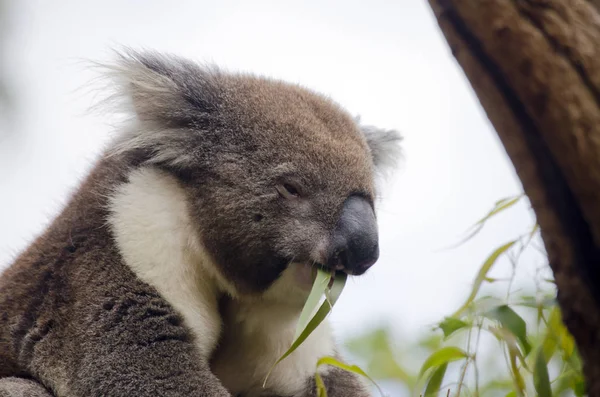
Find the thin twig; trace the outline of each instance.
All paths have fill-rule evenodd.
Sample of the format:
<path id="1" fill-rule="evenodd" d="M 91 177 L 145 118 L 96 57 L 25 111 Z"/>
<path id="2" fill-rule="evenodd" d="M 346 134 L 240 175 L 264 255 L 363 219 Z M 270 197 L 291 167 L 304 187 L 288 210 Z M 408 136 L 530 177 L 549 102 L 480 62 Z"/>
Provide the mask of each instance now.
<path id="1" fill-rule="evenodd" d="M 479 371 L 477 362 L 476 358 L 476 354 L 475 354 L 473 359 L 475 382 L 475 395 L 479 397 Z M 475 345 L 475 351 L 477 352 L 479 348 L 480 338 L 481 333 L 483 324 L 483 319 L 480 319 L 478 323 L 478 327 Z"/>
<path id="2" fill-rule="evenodd" d="M 456 396 L 460 396 L 460 392 L 463 385 L 467 370 L 471 359 L 470 355 L 471 347 L 472 327 L 469 327 L 469 329 L 467 339 L 467 344 L 466 349 L 467 353 L 467 357 L 462 370 L 458 385 L 457 392 Z"/>

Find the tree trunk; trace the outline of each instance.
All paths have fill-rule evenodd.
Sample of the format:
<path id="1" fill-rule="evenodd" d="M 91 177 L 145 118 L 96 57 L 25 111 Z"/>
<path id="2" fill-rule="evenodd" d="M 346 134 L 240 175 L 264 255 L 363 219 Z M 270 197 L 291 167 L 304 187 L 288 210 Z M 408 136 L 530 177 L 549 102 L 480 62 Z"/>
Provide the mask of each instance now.
<path id="1" fill-rule="evenodd" d="M 469 80 L 513 163 L 535 211 L 558 288 L 558 299 L 565 323 L 577 342 L 583 361 L 589 395 L 600 397 L 600 0 L 429 0 L 447 41 Z"/>

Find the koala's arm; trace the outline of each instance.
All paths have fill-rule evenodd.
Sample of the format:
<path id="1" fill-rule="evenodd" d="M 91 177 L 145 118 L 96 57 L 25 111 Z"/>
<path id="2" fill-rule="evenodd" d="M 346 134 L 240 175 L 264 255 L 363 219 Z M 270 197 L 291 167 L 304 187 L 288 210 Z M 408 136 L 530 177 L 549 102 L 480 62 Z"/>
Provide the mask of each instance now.
<path id="1" fill-rule="evenodd" d="M 230 394 L 211 371 L 208 362 L 197 350 L 190 332 L 184 325 L 180 316 L 156 294 L 143 295 L 148 291 L 136 291 L 122 295 L 115 299 L 109 298 L 104 300 L 94 314 L 104 317 L 93 322 L 86 332 L 85 326 L 76 333 L 84 333 L 76 345 L 80 345 L 81 352 L 77 358 L 70 361 L 75 367 L 66 383 L 73 395 L 148 396 L 166 396 L 230 397 Z M 79 353 L 74 349 L 69 353 L 75 357 Z"/>
<path id="2" fill-rule="evenodd" d="M 76 260 L 69 263 L 70 252 L 62 253 L 38 268 L 18 266 L 5 275 L 0 286 L 0 311 L 8 314 L 8 321 L 0 329 L 0 376 L 26 375 L 40 382 L 57 397 L 102 396 L 126 397 L 135 396 L 159 396 L 232 397 L 212 372 L 180 315 L 152 288 L 138 279 L 104 250 L 87 250 L 87 262 Z M 24 381 L 8 384 L 5 379 L 2 388 L 26 387 Z"/>
<path id="3" fill-rule="evenodd" d="M 46 388 L 44 388 L 41 384 L 34 380 L 14 377 L 0 378 L 0 396 L 5 397 L 54 397 Z"/>

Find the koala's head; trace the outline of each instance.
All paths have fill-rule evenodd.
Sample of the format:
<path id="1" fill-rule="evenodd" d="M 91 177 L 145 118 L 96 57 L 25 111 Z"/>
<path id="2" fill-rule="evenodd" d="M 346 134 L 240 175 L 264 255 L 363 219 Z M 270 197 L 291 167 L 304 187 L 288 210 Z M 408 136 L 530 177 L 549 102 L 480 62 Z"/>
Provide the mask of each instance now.
<path id="1" fill-rule="evenodd" d="M 376 176 L 392 166 L 397 155 L 400 137 L 396 132 L 361 126 L 333 101 L 298 86 L 254 76 L 225 73 L 214 68 L 204 68 L 183 59 L 165 55 L 129 53 L 121 58 L 116 75 L 137 119 L 136 127 L 122 137 L 114 149 L 121 152 L 132 151 L 140 152 L 144 163 L 170 172 L 179 179 L 187 194 L 190 214 L 203 244 L 221 272 L 239 291 L 253 293 L 267 289 L 292 262 L 320 266 L 357 275 L 362 274 L 377 261 L 379 254 L 377 225 L 374 206 Z"/>

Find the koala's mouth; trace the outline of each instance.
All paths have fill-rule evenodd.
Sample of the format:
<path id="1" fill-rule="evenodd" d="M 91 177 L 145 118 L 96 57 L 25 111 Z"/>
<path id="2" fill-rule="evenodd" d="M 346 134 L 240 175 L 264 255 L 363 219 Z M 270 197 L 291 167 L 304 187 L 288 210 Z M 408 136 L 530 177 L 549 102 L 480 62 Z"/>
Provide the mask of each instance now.
<path id="1" fill-rule="evenodd" d="M 296 263 L 295 276 L 298 283 L 302 288 L 309 290 L 314 283 L 318 270 L 322 270 L 328 273 L 332 273 L 336 271 L 331 268 L 331 267 L 316 263 Z M 332 277 L 331 283 L 333 283 L 333 279 Z M 345 273 L 352 274 L 347 272 Z"/>
<path id="2" fill-rule="evenodd" d="M 350 255 L 346 252 L 337 253 L 331 260 L 329 264 L 316 263 L 315 266 L 329 273 L 341 272 L 345 273 L 349 276 L 360 276 L 362 275 L 377 262 L 379 254 L 378 246 L 376 245 L 374 249 L 368 250 L 366 254 L 360 251 L 358 255 Z"/>
<path id="3" fill-rule="evenodd" d="M 322 270 L 328 273 L 332 273 L 341 272 L 348 273 L 346 274 L 350 275 L 353 273 L 345 269 L 343 265 L 339 264 L 338 265 L 334 267 L 318 263 L 317 263 L 313 266 L 320 270 Z"/>
<path id="4" fill-rule="evenodd" d="M 364 271 L 357 271 L 353 269 L 346 268 L 339 260 L 336 266 L 334 266 L 317 263 L 314 266 L 318 269 L 322 270 L 328 273 L 345 273 L 349 276 L 356 276 L 360 275 L 364 273 Z"/>

